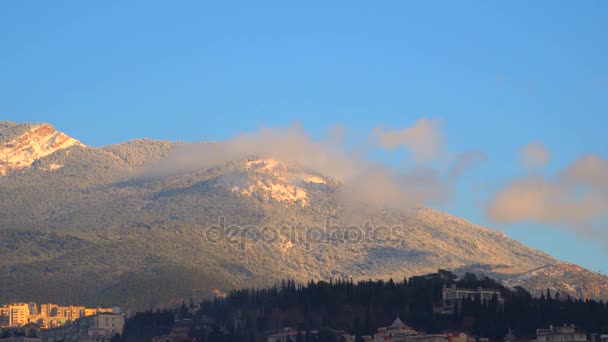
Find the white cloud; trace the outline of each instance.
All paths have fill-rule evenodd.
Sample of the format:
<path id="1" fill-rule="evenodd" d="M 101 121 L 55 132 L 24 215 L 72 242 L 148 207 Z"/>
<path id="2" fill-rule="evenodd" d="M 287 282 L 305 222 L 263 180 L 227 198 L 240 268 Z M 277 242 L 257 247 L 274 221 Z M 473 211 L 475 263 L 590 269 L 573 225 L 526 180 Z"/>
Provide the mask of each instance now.
<path id="1" fill-rule="evenodd" d="M 443 137 L 440 130 L 441 121 L 422 118 L 417 121 L 412 127 L 405 128 L 401 130 L 385 130 L 381 127 L 377 127 L 373 132 L 373 137 L 381 147 L 388 149 L 396 149 L 402 147 L 407 148 L 411 153 L 415 161 L 421 163 L 434 160 L 441 156 L 443 152 Z"/>

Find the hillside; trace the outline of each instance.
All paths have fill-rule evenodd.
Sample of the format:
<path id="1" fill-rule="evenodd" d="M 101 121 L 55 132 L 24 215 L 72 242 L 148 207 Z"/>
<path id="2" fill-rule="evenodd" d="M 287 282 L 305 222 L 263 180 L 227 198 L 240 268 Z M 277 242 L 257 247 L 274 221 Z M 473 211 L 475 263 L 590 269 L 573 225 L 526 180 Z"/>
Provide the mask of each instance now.
<path id="1" fill-rule="evenodd" d="M 495 274 L 511 286 L 524 285 L 533 293 L 549 286 L 563 293 L 578 297 L 608 298 L 606 276 L 577 277 L 587 270 L 570 270 L 568 278 L 559 272 L 538 272 L 563 265 L 553 258 L 513 240 L 501 233 L 432 209 L 422 208 L 407 211 L 390 209 L 373 211 L 344 204 L 340 199 L 342 184 L 336 180 L 295 164 L 250 156 L 185 173 L 161 175 L 152 171 L 172 153 L 177 143 L 143 139 L 100 148 L 90 147 L 77 143 L 28 157 L 34 160 L 28 165 L 6 167 L 0 184 L 0 221 L 0 302 L 12 300 L 78 302 L 89 305 L 119 304 L 128 308 L 152 307 L 187 297 L 201 297 L 221 293 L 233 288 L 268 285 L 285 277 L 301 281 L 342 277 L 359 279 L 392 277 L 396 279 L 435 271 L 439 268 L 468 269 Z M 0 129 L 11 131 L 1 148 L 10 149 L 12 141 L 27 141 L 34 146 L 48 146 L 46 135 L 31 135 L 42 128 L 62 138 L 50 125 L 28 125 L 15 130 L 16 125 L 3 123 Z M 241 239 L 224 235 L 217 239 L 209 233 L 209 227 L 219 224 L 221 217 L 227 226 L 240 226 Z M 354 232 L 369 232 L 366 221 L 375 229 L 376 239 L 351 238 L 353 224 L 360 228 Z M 291 227 L 295 221 L 307 226 L 324 227 L 329 219 L 330 231 Z M 270 233 L 267 239 L 252 239 Z M 324 232 L 319 238 L 313 231 Z M 389 231 L 391 239 L 382 238 Z M 32 150 L 23 145 L 20 150 Z"/>
<path id="2" fill-rule="evenodd" d="M 561 262 L 557 262 L 505 279 L 504 283 L 508 286 L 523 285 L 529 288 L 538 290 L 546 289 L 550 289 L 554 294 L 559 292 L 563 295 L 569 295 L 575 298 L 600 298 L 604 299 L 608 298 L 608 283 L 604 275 L 591 271 L 577 265 Z"/>

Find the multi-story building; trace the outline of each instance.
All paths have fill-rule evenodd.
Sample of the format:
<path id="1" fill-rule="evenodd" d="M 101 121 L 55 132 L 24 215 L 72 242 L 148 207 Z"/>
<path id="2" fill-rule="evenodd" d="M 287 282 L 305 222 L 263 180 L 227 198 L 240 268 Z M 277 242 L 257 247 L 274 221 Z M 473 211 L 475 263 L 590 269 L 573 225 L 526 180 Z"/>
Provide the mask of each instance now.
<path id="1" fill-rule="evenodd" d="M 71 323 L 62 326 L 41 331 L 41 341 L 46 342 L 70 341 L 73 342 L 108 342 L 117 334 L 122 334 L 124 326 L 124 318 L 121 314 L 109 313 L 99 313 L 91 316 L 86 316 L 78 319 Z"/>
<path id="2" fill-rule="evenodd" d="M 38 313 L 38 307 L 36 303 L 34 302 L 28 302 L 29 310 L 30 315 L 37 315 Z"/>
<path id="3" fill-rule="evenodd" d="M 562 326 L 550 326 L 549 329 L 537 329 L 537 342 L 587 342 L 587 336 L 586 332 L 581 331 L 577 330 L 574 325 L 566 325 Z"/>
<path id="4" fill-rule="evenodd" d="M 29 323 L 34 323 L 43 328 L 54 328 L 74 321 L 80 318 L 93 315 L 100 313 L 105 313 L 120 312 L 118 308 L 87 308 L 83 306 L 75 306 L 71 305 L 65 306 L 50 303 L 38 305 L 32 302 L 30 303 L 13 303 L 0 306 L 0 327 L 15 327 L 22 326 Z"/>
<path id="5" fill-rule="evenodd" d="M 10 303 L 12 304 L 7 304 L 0 307 L 0 326 L 22 326 L 30 322 L 28 321 L 30 314 L 30 307 L 28 303 Z"/>
<path id="6" fill-rule="evenodd" d="M 86 308 L 83 306 L 62 306 L 55 304 L 41 304 L 40 309 L 40 314 L 31 316 L 31 322 L 37 323 L 46 328 L 55 327 L 75 320 L 85 316 L 85 312 Z"/>
<path id="7" fill-rule="evenodd" d="M 600 342 L 608 342 L 608 334 L 604 334 L 600 335 L 600 339 L 599 337 Z"/>
<path id="8" fill-rule="evenodd" d="M 480 287 L 476 289 L 465 289 L 457 288 L 455 284 L 450 287 L 444 287 L 442 291 L 442 314 L 452 314 L 461 309 L 462 301 L 467 298 L 475 299 L 478 298 L 482 301 L 487 301 L 492 300 L 495 296 L 498 301 L 499 307 L 503 307 L 504 301 L 499 290 L 497 289 L 485 289 Z"/>

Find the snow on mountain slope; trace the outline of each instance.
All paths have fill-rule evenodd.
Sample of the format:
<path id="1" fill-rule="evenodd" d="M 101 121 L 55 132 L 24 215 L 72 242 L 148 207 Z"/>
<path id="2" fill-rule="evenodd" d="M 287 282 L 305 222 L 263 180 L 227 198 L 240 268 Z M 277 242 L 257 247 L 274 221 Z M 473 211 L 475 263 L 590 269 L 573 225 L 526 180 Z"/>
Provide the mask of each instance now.
<path id="1" fill-rule="evenodd" d="M 399 279 L 447 268 L 459 273 L 470 271 L 495 277 L 510 286 L 522 285 L 536 295 L 547 288 L 576 297 L 608 299 L 608 278 L 575 265 L 563 263 L 548 255 L 511 239 L 500 231 L 478 225 L 437 210 L 417 208 L 410 211 L 355 207 L 344 202 L 343 184 L 318 172 L 277 160 L 252 156 L 178 174 L 151 177 L 142 171 L 164 160 L 177 143 L 141 139 L 100 148 L 88 147 L 45 124 L 17 126 L 0 122 L 0 148 L 10 154 L 12 164 L 1 164 L 8 176 L 0 177 L 0 198 L 12 198 L 0 203 L 0 238 L 7 246 L 0 249 L 0 301 L 11 296 L 32 299 L 35 293 L 46 300 L 69 300 L 77 291 L 83 300 L 100 298 L 114 304 L 133 299 L 132 307 L 179 297 L 246 286 L 264 286 L 285 278 L 301 281 L 342 277 L 357 279 Z M 324 227 L 329 220 L 338 227 L 336 236 L 329 235 L 309 246 L 280 232 L 275 239 L 244 240 L 243 249 L 229 238 L 216 243 L 206 238 L 205 229 L 218 223 L 218 218 L 225 218 L 227 226 L 245 227 L 256 232 L 263 227 L 286 227 L 297 221 L 310 226 Z M 393 228 L 397 239 L 388 241 L 344 241 L 338 237 L 353 226 L 365 228 L 365 223 Z M 156 289 L 157 283 L 172 284 L 161 290 Z M 139 290 L 142 286 L 148 288 L 148 297 Z M 32 286 L 11 287 L 16 282 Z M 67 278 L 71 280 L 69 288 L 64 285 Z"/>
<path id="2" fill-rule="evenodd" d="M 57 130 L 49 124 L 43 123 L 44 124 L 34 125 L 19 136 L 9 141 L 0 147 L 0 174 L 4 175 L 13 170 L 19 170 L 29 167 L 37 160 L 54 153 L 59 150 L 65 149 L 72 146 L 84 146 L 82 143 Z M 52 170 L 63 167 L 59 164 L 54 164 L 49 168 Z"/>

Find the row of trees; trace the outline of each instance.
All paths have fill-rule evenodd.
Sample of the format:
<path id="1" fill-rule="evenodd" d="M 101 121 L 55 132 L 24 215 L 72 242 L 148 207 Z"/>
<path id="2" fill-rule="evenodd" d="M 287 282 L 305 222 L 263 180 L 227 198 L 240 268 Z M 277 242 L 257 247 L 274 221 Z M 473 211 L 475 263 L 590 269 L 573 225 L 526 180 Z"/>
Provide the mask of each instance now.
<path id="1" fill-rule="evenodd" d="M 227 297 L 204 302 L 199 314 L 214 317 L 220 322 L 240 321 L 239 330 L 261 332 L 288 326 L 305 330 L 329 328 L 346 330 L 360 334 L 371 334 L 380 326 L 387 326 L 398 315 L 409 325 L 420 331 L 431 333 L 447 331 L 461 331 L 494 339 L 502 338 L 510 328 L 522 337 L 534 337 L 536 329 L 551 325 L 574 324 L 589 332 L 608 332 L 608 308 L 605 302 L 565 298 L 548 290 L 537 299 L 522 288 L 508 289 L 489 277 L 479 278 L 472 274 L 467 274 L 460 279 L 447 270 L 425 276 L 415 277 L 401 281 L 364 281 L 356 283 L 350 280 L 311 281 L 307 284 L 298 284 L 289 280 L 266 289 L 247 289 L 234 291 Z M 465 298 L 459 311 L 452 315 L 441 315 L 436 310 L 441 304 L 442 288 L 453 284 L 463 288 L 493 288 L 499 290 L 505 301 L 501 306 L 496 298 L 484 301 L 479 298 Z"/>
<path id="2" fill-rule="evenodd" d="M 153 336 L 168 333 L 175 320 L 189 319 L 190 324 L 200 327 L 190 332 L 197 341 L 263 341 L 268 333 L 288 326 L 303 332 L 297 336 L 299 341 L 339 341 L 334 329 L 344 330 L 360 336 L 373 334 L 378 327 L 390 325 L 397 315 L 407 324 L 422 332 L 435 333 L 460 331 L 480 337 L 487 337 L 493 340 L 501 340 L 510 329 L 520 338 L 534 338 L 536 329 L 552 325 L 573 324 L 589 333 L 608 333 L 608 308 L 605 302 L 564 297 L 548 290 L 539 297 L 534 297 L 522 287 L 508 289 L 489 277 L 479 278 L 470 273 L 459 279 L 449 271 L 440 271 L 433 274 L 395 281 L 362 281 L 356 283 L 350 280 L 311 281 L 304 285 L 288 280 L 269 288 L 235 290 L 226 297 L 204 301 L 196 314 L 192 315 L 193 301 L 187 306 L 185 301 L 179 309 L 140 313 L 128 319 L 125 326 L 123 341 L 149 340 Z M 442 288 L 453 284 L 460 288 L 492 288 L 497 290 L 505 301 L 501 304 L 496 296 L 488 300 L 477 298 L 464 298 L 458 311 L 451 315 L 440 314 Z M 311 336 L 310 330 L 318 330 L 317 334 Z"/>

